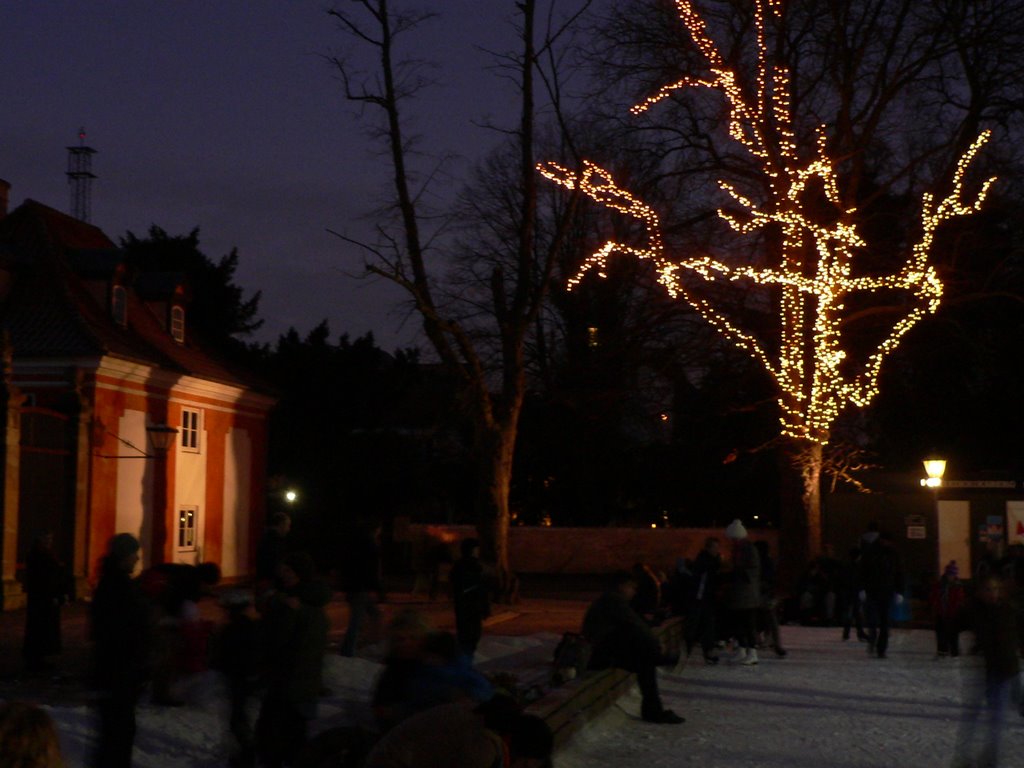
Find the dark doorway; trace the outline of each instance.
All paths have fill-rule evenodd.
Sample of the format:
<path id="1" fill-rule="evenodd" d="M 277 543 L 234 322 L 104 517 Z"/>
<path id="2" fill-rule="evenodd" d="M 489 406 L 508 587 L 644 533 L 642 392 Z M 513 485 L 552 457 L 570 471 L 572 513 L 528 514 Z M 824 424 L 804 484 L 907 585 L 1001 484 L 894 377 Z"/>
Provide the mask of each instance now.
<path id="1" fill-rule="evenodd" d="M 18 564 L 23 564 L 33 542 L 37 536 L 48 532 L 53 534 L 55 553 L 62 562 L 69 563 L 73 557 L 74 537 L 74 481 L 73 432 L 74 420 L 66 414 L 40 407 L 29 407 L 22 409 L 20 459 L 18 548 Z"/>

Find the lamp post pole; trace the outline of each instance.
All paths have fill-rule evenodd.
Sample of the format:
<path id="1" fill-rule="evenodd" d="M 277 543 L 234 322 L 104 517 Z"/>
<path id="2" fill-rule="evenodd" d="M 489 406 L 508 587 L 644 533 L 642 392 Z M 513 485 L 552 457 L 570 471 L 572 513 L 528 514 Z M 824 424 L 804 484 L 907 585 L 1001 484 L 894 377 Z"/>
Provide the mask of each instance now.
<path id="1" fill-rule="evenodd" d="M 935 554 L 937 562 L 937 570 L 941 575 L 943 566 L 943 528 L 942 511 L 939 504 L 938 491 L 941 489 L 947 461 L 932 454 L 922 462 L 927 476 L 921 479 L 921 485 L 932 490 L 933 502 L 935 511 L 936 529 L 936 549 Z"/>

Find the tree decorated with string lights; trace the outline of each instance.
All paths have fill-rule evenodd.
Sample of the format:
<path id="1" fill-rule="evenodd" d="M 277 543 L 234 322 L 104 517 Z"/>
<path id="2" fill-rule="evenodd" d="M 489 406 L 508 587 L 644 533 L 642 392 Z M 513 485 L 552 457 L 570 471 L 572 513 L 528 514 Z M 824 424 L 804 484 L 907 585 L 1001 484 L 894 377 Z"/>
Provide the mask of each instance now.
<path id="1" fill-rule="evenodd" d="M 990 177 L 970 196 L 964 188 L 966 171 L 990 134 L 983 130 L 959 157 L 946 194 L 923 193 L 919 232 L 903 253 L 888 254 L 883 272 L 859 267 L 858 260 L 868 246 L 859 229 L 858 208 L 840 192 L 840 160 L 830 154 L 827 126 L 815 126 L 812 142 L 798 142 L 789 71 L 772 56 L 769 28 L 781 20 L 782 0 L 754 0 L 755 53 L 752 78 L 744 78 L 742 68 L 729 66 L 692 1 L 675 0 L 681 22 L 706 63 L 706 75 L 684 77 L 662 88 L 630 109 L 635 116 L 645 113 L 679 90 L 706 89 L 723 95 L 728 112 L 728 137 L 753 159 L 758 179 L 744 187 L 720 178 L 719 187 L 731 203 L 717 212 L 738 239 L 761 233 L 760 245 L 726 259 L 705 253 L 675 253 L 665 245 L 660 217 L 653 207 L 618 184 L 612 172 L 588 160 L 576 171 L 549 161 L 537 166 L 543 176 L 638 222 L 645 234 L 636 241 L 608 240 L 588 258 L 569 281 L 570 290 L 592 271 L 604 278 L 612 256 L 628 256 L 650 261 L 658 282 L 671 296 L 687 302 L 728 340 L 759 362 L 775 384 L 782 435 L 798 447 L 792 455 L 803 481 L 802 555 L 812 558 L 821 550 L 820 485 L 822 446 L 828 443 L 837 417 L 846 407 L 864 408 L 876 396 L 882 364 L 916 324 L 939 308 L 944 286 L 929 259 L 938 228 L 946 220 L 978 212 L 994 179 Z M 897 318 L 884 329 L 867 356 L 850 355 L 844 345 L 844 322 L 849 316 L 848 304 L 864 294 L 899 295 Z M 775 321 L 769 342 L 762 333 L 744 327 L 700 288 L 741 283 L 767 292 Z"/>

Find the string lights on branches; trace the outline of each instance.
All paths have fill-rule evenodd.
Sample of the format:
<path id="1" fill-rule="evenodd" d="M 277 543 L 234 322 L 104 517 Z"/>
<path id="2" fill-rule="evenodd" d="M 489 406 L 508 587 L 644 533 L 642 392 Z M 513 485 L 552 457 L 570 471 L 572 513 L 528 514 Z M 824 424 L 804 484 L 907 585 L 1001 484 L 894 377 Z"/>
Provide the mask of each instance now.
<path id="1" fill-rule="evenodd" d="M 659 216 L 653 208 L 617 184 L 611 172 L 587 160 L 575 171 L 548 161 L 537 166 L 543 177 L 639 221 L 646 231 L 645 241 L 637 246 L 610 239 L 591 255 L 567 283 L 571 291 L 592 269 L 605 278 L 611 256 L 628 256 L 651 261 L 659 282 L 673 298 L 685 300 L 722 334 L 761 363 L 777 384 L 782 433 L 792 437 L 826 443 L 833 423 L 842 407 L 867 405 L 878 392 L 878 378 L 883 361 L 919 321 L 939 308 L 943 287 L 929 257 L 936 230 L 944 221 L 979 211 L 995 178 L 986 180 L 971 200 L 965 200 L 964 177 L 973 159 L 990 135 L 983 131 L 958 161 L 949 194 L 939 200 L 931 193 L 923 194 L 920 237 L 896 269 L 887 275 L 856 275 L 853 268 L 857 257 L 867 246 L 857 230 L 856 208 L 843 208 L 834 158 L 829 155 L 825 126 L 818 126 L 813 148 L 801 151 L 794 128 L 788 69 L 770 62 L 765 18 L 781 14 L 781 0 L 755 0 L 757 82 L 745 91 L 736 72 L 729 68 L 707 31 L 703 19 L 690 0 L 675 0 L 681 21 L 708 64 L 709 77 L 686 77 L 662 88 L 630 110 L 641 115 L 678 90 L 701 88 L 720 91 L 729 105 L 728 135 L 755 159 L 766 181 L 764 198 L 756 201 L 723 179 L 718 186 L 743 212 L 742 217 L 719 208 L 718 215 L 740 237 L 771 226 L 783 235 L 778 267 L 729 263 L 704 254 L 671 259 L 665 252 Z M 751 333 L 726 317 L 719 307 L 693 292 L 688 282 L 745 281 L 778 289 L 779 346 L 774 355 Z M 901 291 L 906 297 L 901 314 L 864 362 L 853 368 L 842 345 L 842 321 L 847 298 L 859 292 Z M 824 224 L 812 212 L 805 192 L 813 182 L 840 214 Z"/>

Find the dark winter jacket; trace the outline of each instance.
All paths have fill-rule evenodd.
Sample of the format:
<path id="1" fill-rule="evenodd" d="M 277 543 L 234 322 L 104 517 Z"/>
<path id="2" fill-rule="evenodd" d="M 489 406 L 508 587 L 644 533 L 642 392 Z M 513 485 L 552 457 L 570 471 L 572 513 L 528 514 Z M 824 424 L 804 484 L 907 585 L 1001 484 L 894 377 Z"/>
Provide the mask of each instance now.
<path id="1" fill-rule="evenodd" d="M 323 583 L 310 581 L 283 592 L 275 592 L 268 600 L 264 616 L 265 657 L 267 661 L 268 693 L 307 719 L 315 717 L 317 699 L 321 685 L 323 662 L 327 644 L 328 624 L 325 608 L 330 598 L 330 591 Z"/>
<path id="2" fill-rule="evenodd" d="M 674 569 L 669 579 L 667 593 L 668 601 L 673 615 L 685 615 L 689 610 L 694 600 L 695 586 L 695 575 L 692 570 L 692 565 L 684 558 L 678 558 Z"/>
<path id="3" fill-rule="evenodd" d="M 256 576 L 258 580 L 269 582 L 276 582 L 278 577 L 278 569 L 287 553 L 287 546 L 286 537 L 281 535 L 276 529 L 267 529 L 258 545 L 255 560 Z"/>
<path id="4" fill-rule="evenodd" d="M 903 590 L 904 581 L 900 557 L 893 543 L 887 539 L 880 537 L 866 543 L 862 550 L 859 577 L 860 588 L 873 598 L 884 597 Z"/>
<path id="5" fill-rule="evenodd" d="M 647 564 L 637 564 L 633 569 L 633 575 L 637 585 L 636 593 L 631 603 L 631 607 L 638 613 L 642 615 L 655 613 L 660 609 L 662 600 L 661 585 L 657 577 Z"/>
<path id="6" fill-rule="evenodd" d="M 1018 630 L 1015 615 L 1011 605 L 1005 602 L 990 604 L 975 600 L 968 614 L 968 622 L 975 634 L 977 646 L 985 661 L 986 676 L 989 681 L 1000 681 L 1018 677 L 1020 670 L 1020 662 L 1018 652 Z"/>
<path id="7" fill-rule="evenodd" d="M 102 690 L 122 695 L 135 695 L 148 675 L 152 616 L 150 605 L 136 581 L 113 564 L 108 558 L 103 564 L 102 574 L 91 603 L 91 628 L 95 649 L 95 670 L 97 686 Z"/>
<path id="8" fill-rule="evenodd" d="M 341 588 L 348 594 L 367 592 L 379 592 L 381 588 L 381 567 L 380 548 L 376 538 L 368 533 L 363 532 L 353 535 L 343 550 L 343 559 L 340 564 Z"/>
<path id="9" fill-rule="evenodd" d="M 761 569 L 760 560 L 757 550 L 748 539 L 742 539 L 737 541 L 735 545 L 726 606 L 732 610 L 750 610 L 757 609 L 761 604 L 761 590 L 760 583 Z"/>
<path id="10" fill-rule="evenodd" d="M 423 665 L 423 660 L 416 658 L 387 658 L 384 667 L 376 681 L 372 701 L 372 707 L 379 730 L 385 732 L 412 713 L 412 687 Z"/>
<path id="11" fill-rule="evenodd" d="M 610 665 L 610 660 L 606 652 L 608 644 L 616 642 L 625 635 L 641 648 L 655 655 L 660 654 L 660 643 L 645 620 L 631 608 L 625 597 L 617 590 L 613 589 L 604 593 L 590 605 L 583 620 L 582 633 L 593 647 L 591 666 L 595 668 Z"/>
<path id="12" fill-rule="evenodd" d="M 261 662 L 259 629 L 255 621 L 244 613 L 240 612 L 232 616 L 220 632 L 217 641 L 216 665 L 225 676 L 229 689 L 237 694 L 252 692 L 257 686 Z"/>
<path id="13" fill-rule="evenodd" d="M 770 607 L 774 604 L 776 585 L 776 565 L 774 559 L 770 556 L 768 543 L 764 541 L 759 541 L 754 544 L 759 556 L 760 568 L 759 581 L 762 607 Z"/>
<path id="14" fill-rule="evenodd" d="M 713 555 L 705 549 L 698 554 L 693 566 L 693 600 L 698 601 L 703 601 L 707 604 L 714 603 L 716 599 L 722 558 L 718 555 Z"/>
<path id="15" fill-rule="evenodd" d="M 26 656 L 40 657 L 61 652 L 60 616 L 60 607 L 68 598 L 72 590 L 69 576 L 50 549 L 35 545 L 27 558 L 25 576 L 26 610 L 24 644 Z"/>
<path id="16" fill-rule="evenodd" d="M 490 612 L 489 598 L 482 565 L 476 557 L 463 557 L 458 560 L 452 568 L 449 575 L 449 581 L 451 585 L 455 613 L 457 617 L 461 617 L 469 620 L 482 619 L 488 616 Z"/>

